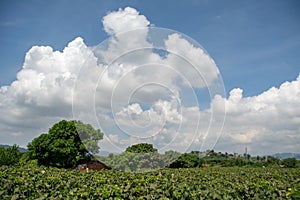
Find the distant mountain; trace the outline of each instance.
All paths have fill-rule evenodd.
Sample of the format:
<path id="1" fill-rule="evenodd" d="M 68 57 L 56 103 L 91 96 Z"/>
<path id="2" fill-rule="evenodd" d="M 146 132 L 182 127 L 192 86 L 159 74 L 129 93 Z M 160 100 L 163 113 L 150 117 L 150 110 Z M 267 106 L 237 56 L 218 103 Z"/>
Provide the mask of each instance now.
<path id="1" fill-rule="evenodd" d="M 28 150 L 24 148 L 20 147 L 18 147 L 18 150 L 23 153 L 23 152 L 27 152 Z M 6 145 L 0 144 L 0 147 L 4 147 L 6 149 L 12 147 L 11 145 Z"/>
<path id="2" fill-rule="evenodd" d="M 290 153 L 276 153 L 278 154 L 273 154 L 272 157 L 275 157 L 280 159 L 293 158 L 297 158 L 295 159 L 300 160 L 300 154 Z"/>

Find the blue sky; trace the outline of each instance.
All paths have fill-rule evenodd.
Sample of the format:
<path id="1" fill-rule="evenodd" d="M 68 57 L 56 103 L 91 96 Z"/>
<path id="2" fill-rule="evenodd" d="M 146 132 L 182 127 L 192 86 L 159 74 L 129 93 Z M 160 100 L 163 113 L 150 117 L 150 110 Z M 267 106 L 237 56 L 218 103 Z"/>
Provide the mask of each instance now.
<path id="1" fill-rule="evenodd" d="M 83 37 L 86 45 L 97 45 L 109 36 L 102 30 L 101 19 L 107 12 L 126 6 L 131 6 L 137 9 L 151 21 L 155 26 L 173 29 L 186 34 L 194 39 L 204 47 L 217 64 L 222 74 L 227 92 L 235 87 L 243 87 L 245 96 L 258 94 L 272 86 L 278 86 L 286 80 L 293 80 L 299 74 L 300 48 L 300 1 L 201 1 L 65 1 L 19 1 L 1 1 L 0 22 L 0 35 L 1 41 L 0 52 L 0 85 L 9 84 L 14 80 L 17 72 L 21 69 L 25 54 L 33 45 L 49 45 L 58 50 L 62 50 L 65 45 L 77 36 Z"/>
<path id="2" fill-rule="evenodd" d="M 173 135 L 165 134 L 175 130 L 181 117 L 188 119 L 199 116 L 203 124 L 213 114 L 217 113 L 215 121 L 222 123 L 220 114 L 225 104 L 227 114 L 224 134 L 215 148 L 227 152 L 243 151 L 247 145 L 250 152 L 257 153 L 299 152 L 300 111 L 298 107 L 300 100 L 300 2 L 296 0 L 233 1 L 198 0 L 176 1 L 126 1 L 72 0 L 50 1 L 30 0 L 26 1 L 4 0 L 0 3 L 0 141 L 9 144 L 17 143 L 24 146 L 34 137 L 45 131 L 55 122 L 63 118 L 71 119 L 72 103 L 69 97 L 75 77 L 80 81 L 80 75 L 76 74 L 79 64 L 89 52 L 88 47 L 95 46 L 110 37 L 108 27 L 117 32 L 124 22 L 131 26 L 132 16 L 136 17 L 136 23 L 142 27 L 148 27 L 148 21 L 152 26 L 166 28 L 181 32 L 199 43 L 208 53 L 218 67 L 224 82 L 227 98 L 211 97 L 211 107 L 207 103 L 205 97 L 202 103 L 207 104 L 198 110 L 187 104 L 177 107 L 176 92 L 176 87 L 172 88 L 167 81 L 173 75 L 166 69 L 162 70 L 161 74 L 167 75 L 166 82 L 167 88 L 172 95 L 163 96 L 166 90 L 158 87 L 154 89 L 150 87 L 143 90 L 137 96 L 142 99 L 151 100 L 153 107 L 133 103 L 116 111 L 115 115 L 120 117 L 119 123 L 131 130 L 125 115 L 130 115 L 136 124 L 144 125 L 151 114 L 157 126 L 164 120 L 168 122 L 167 127 L 161 138 L 160 143 Z M 105 116 L 108 103 L 107 99 L 99 104 L 100 110 L 97 117 L 107 120 L 108 127 L 114 123 L 109 115 Z M 193 131 L 187 128 L 196 124 L 183 124 L 183 135 L 189 139 Z M 117 133 L 108 133 L 109 140 L 125 144 Z M 127 67 L 125 58 L 123 67 L 111 69 L 115 76 Z M 120 99 L 126 88 L 129 81 L 120 86 Z M 181 39 L 174 37 L 169 40 L 172 49 L 172 40 L 184 45 Z M 109 89 L 100 87 L 99 91 L 104 98 Z M 115 52 L 108 50 L 104 54 L 109 57 L 121 49 L 115 49 Z M 113 19 L 113 15 L 125 17 L 122 22 Z M 101 69 L 91 68 L 85 73 L 95 70 L 90 79 Z M 197 92 L 198 97 L 202 95 L 193 82 L 193 90 Z M 92 104 L 86 94 L 84 105 Z M 116 81 L 108 78 L 103 85 Z M 157 91 L 156 95 L 147 94 L 150 90 Z M 184 100 L 189 99 L 191 95 L 180 98 Z M 139 41 L 143 42 L 144 37 L 138 36 Z M 101 24 L 106 16 L 106 25 Z M 211 131 L 218 131 L 214 126 Z M 211 66 L 215 65 L 206 60 Z M 201 58 L 206 59 L 202 53 Z M 197 50 L 190 48 L 192 52 Z M 176 112 L 181 109 L 182 113 Z"/>

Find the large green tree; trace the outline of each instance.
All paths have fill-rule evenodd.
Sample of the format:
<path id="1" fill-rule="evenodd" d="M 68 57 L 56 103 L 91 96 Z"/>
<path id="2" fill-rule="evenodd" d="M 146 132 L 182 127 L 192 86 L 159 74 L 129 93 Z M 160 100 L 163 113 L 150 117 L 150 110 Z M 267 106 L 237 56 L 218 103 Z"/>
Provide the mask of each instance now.
<path id="1" fill-rule="evenodd" d="M 197 167 L 201 166 L 202 162 L 198 155 L 193 153 L 186 153 L 181 155 L 180 155 L 177 160 L 170 164 L 169 168 L 190 168 Z"/>
<path id="2" fill-rule="evenodd" d="M 153 148 L 153 145 L 152 144 L 144 143 L 138 143 L 140 144 L 136 144 L 129 147 L 127 147 L 125 151 L 127 152 L 134 153 L 150 153 L 157 152 L 157 149 Z"/>
<path id="3" fill-rule="evenodd" d="M 157 149 L 153 147 L 153 145 L 152 144 L 144 143 L 139 143 L 141 144 L 137 144 L 127 147 L 125 151 L 125 152 L 115 155 L 111 154 L 107 157 L 104 160 L 106 164 L 110 166 L 114 169 L 120 170 L 128 172 L 143 172 L 164 167 L 165 166 L 167 161 L 172 158 L 173 155 L 172 152 L 168 152 L 167 156 L 159 154 Z"/>
<path id="4" fill-rule="evenodd" d="M 54 125 L 50 128 L 48 133 L 41 134 L 39 137 L 35 138 L 32 142 L 28 144 L 28 148 L 29 154 L 30 159 L 37 159 L 38 164 L 42 165 L 60 167 L 66 168 L 75 166 L 80 162 L 86 161 L 90 159 L 92 155 L 99 152 L 98 141 L 103 138 L 103 133 L 99 129 L 95 130 L 91 125 L 82 123 L 81 121 L 69 121 L 63 120 Z"/>

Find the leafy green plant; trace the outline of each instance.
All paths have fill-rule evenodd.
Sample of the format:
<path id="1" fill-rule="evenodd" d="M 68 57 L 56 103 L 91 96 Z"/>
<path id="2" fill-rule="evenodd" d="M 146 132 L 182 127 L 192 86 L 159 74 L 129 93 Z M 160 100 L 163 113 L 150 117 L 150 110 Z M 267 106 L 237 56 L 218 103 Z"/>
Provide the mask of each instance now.
<path id="1" fill-rule="evenodd" d="M 50 167 L 41 167 L 34 165 L 28 165 L 20 167 L 12 167 L 4 166 L 0 167 L 0 199 L 107 199 L 298 199 L 299 183 L 298 178 L 300 174 L 299 170 L 295 169 L 279 168 L 212 168 L 166 169 L 138 174 L 122 172 L 114 170 L 81 172 Z"/>

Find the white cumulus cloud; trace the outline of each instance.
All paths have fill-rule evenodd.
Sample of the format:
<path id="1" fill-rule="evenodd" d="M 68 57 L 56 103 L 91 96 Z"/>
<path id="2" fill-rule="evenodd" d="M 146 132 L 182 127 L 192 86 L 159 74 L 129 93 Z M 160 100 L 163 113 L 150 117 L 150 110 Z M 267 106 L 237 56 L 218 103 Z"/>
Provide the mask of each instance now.
<path id="1" fill-rule="evenodd" d="M 300 104 L 300 74 L 295 81 L 285 82 L 278 88 L 273 87 L 259 95 L 250 97 L 243 97 L 243 90 L 239 88 L 234 89 L 230 92 L 230 96 L 226 99 L 216 98 L 211 104 L 225 103 L 226 107 L 226 120 L 223 137 L 226 137 L 227 147 L 232 143 L 232 151 L 235 149 L 241 151 L 246 147 L 252 152 L 257 154 L 260 152 L 272 153 L 280 151 L 281 152 L 299 152 L 300 148 L 299 144 L 300 140 L 300 110 L 298 105 Z"/>
<path id="2" fill-rule="evenodd" d="M 150 23 L 144 15 L 140 15 L 138 11 L 136 9 L 129 7 L 124 8 L 126 9 L 121 9 L 121 8 L 117 11 L 111 12 L 104 16 L 102 21 L 103 23 L 104 29 L 107 33 L 111 35 L 126 31 L 134 30 L 134 29 L 147 27 Z"/>
<path id="3" fill-rule="evenodd" d="M 104 29 L 111 37 L 106 41 L 104 46 L 88 47 L 80 37 L 73 40 L 61 51 L 55 51 L 49 46 L 33 46 L 26 54 L 24 63 L 15 80 L 9 86 L 0 86 L 0 142 L 10 144 L 17 143 L 24 146 L 35 137 L 44 132 L 56 122 L 62 119 L 70 119 L 74 117 L 102 129 L 105 133 L 105 139 L 100 143 L 102 150 L 113 151 L 115 147 L 119 145 L 120 149 L 137 142 L 153 142 L 157 148 L 166 150 L 173 149 L 181 151 L 205 149 L 213 147 L 218 140 L 223 121 L 225 107 L 227 115 L 223 133 L 216 147 L 224 151 L 243 151 L 246 145 L 251 153 L 299 152 L 300 130 L 300 75 L 296 80 L 284 83 L 278 88 L 273 87 L 259 95 L 250 97 L 244 97 L 242 89 L 238 88 L 232 89 L 228 98 L 213 94 L 210 107 L 204 110 L 199 108 L 197 99 L 183 98 L 185 94 L 194 97 L 192 92 L 206 87 L 210 89 L 215 81 L 221 75 L 215 63 L 204 50 L 191 41 L 174 32 L 160 42 L 166 49 L 166 55 L 161 55 L 151 49 L 156 45 L 148 41 L 150 21 L 134 8 L 127 7 L 107 14 L 102 20 Z"/>

